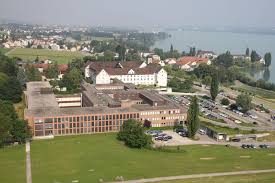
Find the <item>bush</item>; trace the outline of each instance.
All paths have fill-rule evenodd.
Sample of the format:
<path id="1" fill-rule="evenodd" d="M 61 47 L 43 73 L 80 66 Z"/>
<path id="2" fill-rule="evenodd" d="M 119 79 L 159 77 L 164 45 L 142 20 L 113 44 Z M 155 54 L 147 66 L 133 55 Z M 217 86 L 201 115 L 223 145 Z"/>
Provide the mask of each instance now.
<path id="1" fill-rule="evenodd" d="M 221 100 L 221 104 L 227 106 L 231 103 L 230 102 L 227 98 L 224 98 Z"/>
<path id="2" fill-rule="evenodd" d="M 132 148 L 142 148 L 150 145 L 152 142 L 151 136 L 146 135 L 144 132 L 144 130 L 141 123 L 135 120 L 128 120 L 123 123 L 123 124 L 120 132 L 118 133 L 117 138 L 118 140 L 123 141 L 124 141 L 125 145 L 126 145 Z"/>

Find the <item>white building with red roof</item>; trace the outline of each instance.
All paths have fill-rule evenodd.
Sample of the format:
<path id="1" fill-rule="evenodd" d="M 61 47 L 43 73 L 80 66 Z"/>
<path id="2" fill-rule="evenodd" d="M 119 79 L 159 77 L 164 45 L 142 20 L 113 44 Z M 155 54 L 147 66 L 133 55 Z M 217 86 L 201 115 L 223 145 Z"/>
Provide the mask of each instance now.
<path id="1" fill-rule="evenodd" d="M 153 85 L 163 87 L 167 87 L 167 73 L 164 68 L 157 64 L 146 64 L 145 62 L 135 61 L 126 61 L 122 62 L 114 61 L 108 62 L 110 61 L 93 61 L 87 63 L 85 69 L 85 78 L 91 78 L 94 84 L 111 84 L 113 79 L 118 79 L 125 83 L 131 83 L 137 85 Z"/>
<path id="2" fill-rule="evenodd" d="M 175 65 L 180 69 L 188 71 L 190 71 L 195 70 L 193 69 L 199 66 L 199 64 L 204 63 L 208 65 L 211 65 L 211 60 L 207 58 L 202 58 L 189 56 L 185 56 L 181 58 L 180 58 Z"/>

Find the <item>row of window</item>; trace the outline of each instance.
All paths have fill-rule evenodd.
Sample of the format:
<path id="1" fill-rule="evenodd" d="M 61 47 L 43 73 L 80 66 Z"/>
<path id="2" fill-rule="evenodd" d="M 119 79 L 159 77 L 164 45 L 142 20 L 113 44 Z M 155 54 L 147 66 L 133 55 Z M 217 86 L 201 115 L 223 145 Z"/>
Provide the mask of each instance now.
<path id="1" fill-rule="evenodd" d="M 65 129 L 51 130 L 47 130 L 43 131 L 39 130 L 35 131 L 34 134 L 36 136 L 59 135 L 65 135 L 82 134 L 88 134 L 92 133 L 107 132 L 118 131 L 120 130 L 120 126 L 112 126 L 108 127 L 103 127 L 85 128 Z"/>
<path id="2" fill-rule="evenodd" d="M 69 122 L 55 124 L 51 123 L 39 124 L 35 124 L 35 130 L 43 130 L 43 128 L 48 129 L 54 129 L 71 128 L 80 128 L 93 127 L 110 126 L 114 125 L 119 126 L 121 126 L 123 124 L 123 120 L 118 120 L 120 121 L 106 121 L 88 122 L 69 123 Z"/>
<path id="3" fill-rule="evenodd" d="M 141 115 L 149 115 L 162 114 L 166 114 L 166 111 L 149 111 L 147 112 L 142 112 Z M 168 111 L 168 114 L 179 114 L 180 112 L 180 110 L 175 110 L 171 111 Z"/>
<path id="4" fill-rule="evenodd" d="M 35 124 L 39 123 L 43 123 L 43 122 L 47 123 L 58 122 L 79 122 L 94 121 L 107 120 L 124 119 L 134 119 L 139 118 L 139 113 L 132 113 L 130 114 L 119 114 L 107 115 L 89 116 L 81 116 L 65 117 L 47 118 L 44 119 L 44 120 L 40 118 L 36 118 L 34 121 Z"/>

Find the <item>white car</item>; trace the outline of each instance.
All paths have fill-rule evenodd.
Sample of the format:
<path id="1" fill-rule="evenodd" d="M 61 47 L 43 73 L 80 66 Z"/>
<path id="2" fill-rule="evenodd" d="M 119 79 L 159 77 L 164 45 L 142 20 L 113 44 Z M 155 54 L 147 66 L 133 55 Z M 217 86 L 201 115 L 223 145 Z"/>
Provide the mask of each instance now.
<path id="1" fill-rule="evenodd" d="M 254 115 L 250 115 L 251 118 L 253 119 L 257 119 L 258 117 Z"/>
<path id="2" fill-rule="evenodd" d="M 200 129 L 199 132 L 200 135 L 205 135 L 206 133 L 206 131 L 202 129 Z"/>

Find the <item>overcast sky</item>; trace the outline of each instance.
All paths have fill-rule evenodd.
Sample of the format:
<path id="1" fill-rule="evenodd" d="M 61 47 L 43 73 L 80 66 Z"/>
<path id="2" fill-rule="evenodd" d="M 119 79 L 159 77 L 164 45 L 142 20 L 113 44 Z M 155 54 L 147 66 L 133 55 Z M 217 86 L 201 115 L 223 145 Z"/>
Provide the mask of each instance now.
<path id="1" fill-rule="evenodd" d="M 0 7 L 0 19 L 7 19 L 25 21 L 29 23 L 48 24 L 92 25 L 119 26 L 126 26 L 130 27 L 137 26 L 143 26 L 147 27 L 158 26 L 162 26 L 166 27 L 173 26 L 191 25 L 214 26 L 271 26 L 275 27 L 275 0 L 1 0 Z"/>

